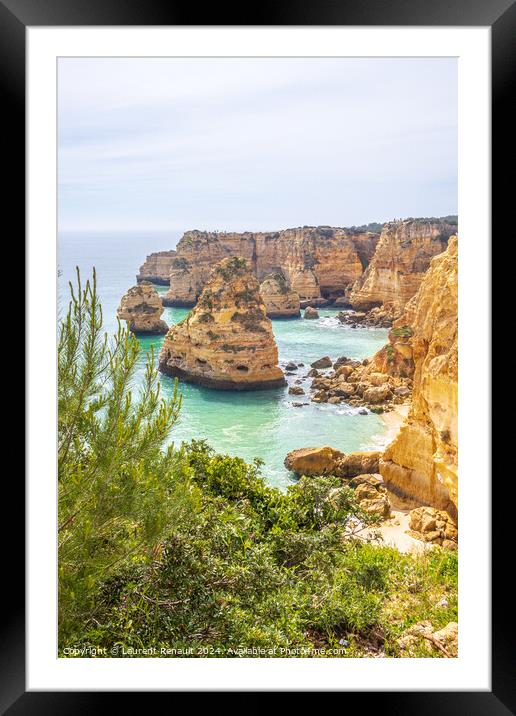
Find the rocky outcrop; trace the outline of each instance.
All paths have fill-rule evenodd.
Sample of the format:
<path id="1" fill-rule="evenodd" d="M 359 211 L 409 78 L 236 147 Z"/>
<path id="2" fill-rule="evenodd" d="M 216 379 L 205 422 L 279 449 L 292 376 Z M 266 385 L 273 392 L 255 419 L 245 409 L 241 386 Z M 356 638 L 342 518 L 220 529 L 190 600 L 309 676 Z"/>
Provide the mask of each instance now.
<path id="1" fill-rule="evenodd" d="M 136 277 L 138 283 L 146 281 L 161 285 L 168 285 L 169 281 L 172 261 L 176 254 L 175 250 L 152 253 L 147 256 L 144 264 L 140 267 L 139 272 Z"/>
<path id="2" fill-rule="evenodd" d="M 271 388 L 286 385 L 284 375 L 278 364 L 278 353 L 270 321 L 266 316 L 265 307 L 259 292 L 259 286 L 248 261 L 242 258 L 233 257 L 225 259 L 216 265 L 200 296 L 196 306 L 181 323 L 171 327 L 165 339 L 160 356 L 160 370 L 167 375 L 176 376 L 183 380 L 219 389 L 234 390 L 251 390 Z"/>
<path id="3" fill-rule="evenodd" d="M 411 299 L 405 310 L 403 316 L 394 323 L 388 335 L 388 343 L 374 355 L 370 362 L 369 370 L 405 378 L 412 378 L 414 371 L 413 351 L 411 341 L 413 334 L 411 323 L 413 319 L 412 312 L 413 303 L 414 299 Z"/>
<path id="4" fill-rule="evenodd" d="M 177 246 L 177 255 L 171 264 L 170 277 L 170 289 L 166 297 L 168 305 L 194 305 L 215 264 L 224 258 L 236 256 L 248 259 L 259 282 L 272 273 L 281 273 L 285 278 L 289 288 L 298 294 L 301 300 L 317 299 L 321 297 L 332 298 L 342 294 L 360 276 L 372 257 L 379 238 L 379 233 L 351 229 L 324 227 L 303 227 L 274 232 L 250 232 L 238 233 L 190 231 L 185 233 Z"/>
<path id="5" fill-rule="evenodd" d="M 444 251 L 449 237 L 456 231 L 456 226 L 439 221 L 409 219 L 404 221 L 387 224 L 383 229 L 373 257 L 363 274 L 355 282 L 349 295 L 349 301 L 353 308 L 359 310 L 367 310 L 379 306 L 387 306 L 399 315 L 408 301 L 415 295 L 428 268 L 432 257 Z"/>
<path id="6" fill-rule="evenodd" d="M 353 328 L 362 327 L 382 327 L 387 328 L 392 326 L 393 322 L 399 316 L 399 311 L 392 306 L 385 306 L 381 305 L 373 308 L 368 311 L 361 311 L 349 310 L 340 311 L 337 315 L 338 320 L 345 325 L 349 325 Z"/>
<path id="7" fill-rule="evenodd" d="M 334 404 L 345 403 L 352 406 L 363 406 L 374 412 L 387 412 L 407 400 L 411 393 L 412 381 L 408 375 L 399 373 L 390 375 L 375 364 L 376 356 L 370 361 L 366 360 L 361 362 L 344 357 L 339 358 L 333 365 L 333 369 L 324 374 L 315 374 L 311 383 L 312 401 L 318 403 L 327 403 Z M 328 363 L 315 365 L 315 368 L 327 368 L 332 366 L 331 359 Z"/>
<path id="8" fill-rule="evenodd" d="M 305 448 L 294 450 L 288 453 L 284 461 L 285 467 L 289 470 L 299 475 L 316 476 L 335 474 L 335 470 L 340 460 L 344 457 L 345 454 L 328 446 L 312 448 Z"/>
<path id="9" fill-rule="evenodd" d="M 430 507 L 422 506 L 411 511 L 409 523 L 409 534 L 417 539 L 441 546 L 447 549 L 457 550 L 458 531 L 456 523 L 447 512 Z"/>
<path id="10" fill-rule="evenodd" d="M 356 452 L 346 454 L 329 446 L 311 447 L 294 450 L 288 453 L 284 461 L 285 467 L 289 470 L 299 475 L 317 476 L 324 475 L 333 475 L 348 479 L 367 473 L 378 473 L 380 452 Z"/>
<path id="11" fill-rule="evenodd" d="M 387 519 L 391 513 L 391 504 L 386 489 L 380 476 L 375 474 L 360 474 L 348 481 L 347 486 L 353 489 L 355 498 L 363 511 L 371 515 L 374 515 L 383 519 Z"/>
<path id="12" fill-rule="evenodd" d="M 318 311 L 314 308 L 310 306 L 309 306 L 304 309 L 304 311 L 303 318 L 309 320 L 318 319 L 319 315 Z"/>
<path id="13" fill-rule="evenodd" d="M 161 299 L 159 295 L 150 283 L 145 282 L 137 285 L 129 289 L 122 299 L 117 311 L 118 318 L 127 321 L 129 330 L 136 335 L 143 334 L 165 334 L 168 330 L 168 326 L 161 318 L 163 311 L 163 307 Z"/>
<path id="14" fill-rule="evenodd" d="M 272 319 L 287 318 L 298 318 L 300 315 L 300 304 L 299 295 L 294 291 L 290 289 L 283 275 L 278 273 L 274 273 L 266 277 L 260 286 L 260 293 L 266 308 L 266 313 L 268 317 Z"/>
<path id="15" fill-rule="evenodd" d="M 393 488 L 422 502 L 447 511 L 452 517 L 456 515 L 458 495 L 458 246 L 456 237 L 451 237 L 446 251 L 433 259 L 416 296 L 410 303 L 403 319 L 406 335 L 395 337 L 403 338 L 402 349 L 413 363 L 413 386 L 412 405 L 406 420 L 395 439 L 387 448 L 380 463 L 380 471 L 386 482 Z M 400 348 L 391 344 L 393 352 Z"/>

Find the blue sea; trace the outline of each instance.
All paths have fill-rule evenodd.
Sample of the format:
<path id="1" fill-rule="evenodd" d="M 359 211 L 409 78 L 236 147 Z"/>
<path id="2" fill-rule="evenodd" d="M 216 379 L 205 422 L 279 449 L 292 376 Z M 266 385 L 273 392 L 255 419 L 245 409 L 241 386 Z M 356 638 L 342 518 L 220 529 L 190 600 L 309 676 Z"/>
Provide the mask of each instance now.
<path id="1" fill-rule="evenodd" d="M 239 456 L 249 461 L 258 456 L 265 462 L 262 471 L 264 479 L 272 485 L 284 488 L 294 479 L 282 465 L 286 454 L 295 448 L 330 445 L 345 452 L 375 448 L 383 444 L 385 429 L 382 419 L 374 414 L 360 415 L 357 408 L 311 403 L 302 407 L 294 407 L 292 403 L 309 401 L 306 396 L 289 395 L 287 387 L 267 391 L 241 392 L 222 391 L 181 383 L 180 390 L 183 395 L 183 405 L 179 421 L 174 427 L 170 440 L 176 444 L 194 438 L 207 440 L 217 451 Z M 175 247 L 182 233 L 61 233 L 58 240 L 59 304 L 61 313 L 65 312 L 68 301 L 68 281 L 75 279 L 75 266 L 79 267 L 83 279 L 91 276 L 92 268 L 96 268 L 98 293 L 102 302 L 105 328 L 109 332 L 116 330 L 116 310 L 123 294 L 136 283 L 136 275 L 147 254 Z M 308 396 L 310 379 L 304 378 L 314 360 L 326 355 L 334 359 L 343 355 L 357 359 L 367 358 L 387 342 L 387 329 L 352 329 L 341 324 L 336 318 L 337 310 L 319 310 L 319 320 L 272 320 L 281 365 L 291 361 L 304 364 L 295 376 L 288 378 L 290 386 L 299 378 Z M 163 337 L 141 339 L 142 351 L 140 370 L 142 375 L 147 351 L 154 345 L 156 362 Z M 189 310 L 180 308 L 165 308 L 163 318 L 169 325 L 179 322 Z M 160 376 L 164 395 L 171 395 L 174 381 L 166 376 Z M 166 293 L 167 287 L 157 286 L 159 293 Z"/>

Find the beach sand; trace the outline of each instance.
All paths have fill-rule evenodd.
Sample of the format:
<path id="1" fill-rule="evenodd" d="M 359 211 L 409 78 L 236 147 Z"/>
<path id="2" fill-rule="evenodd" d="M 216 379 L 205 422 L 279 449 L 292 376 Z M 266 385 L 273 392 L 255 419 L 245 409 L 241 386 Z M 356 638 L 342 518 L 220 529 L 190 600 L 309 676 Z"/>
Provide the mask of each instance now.
<path id="1" fill-rule="evenodd" d="M 386 429 L 382 438 L 386 446 L 393 440 L 408 414 L 410 407 L 410 402 L 406 402 L 395 407 L 392 411 L 381 414 L 381 417 Z"/>

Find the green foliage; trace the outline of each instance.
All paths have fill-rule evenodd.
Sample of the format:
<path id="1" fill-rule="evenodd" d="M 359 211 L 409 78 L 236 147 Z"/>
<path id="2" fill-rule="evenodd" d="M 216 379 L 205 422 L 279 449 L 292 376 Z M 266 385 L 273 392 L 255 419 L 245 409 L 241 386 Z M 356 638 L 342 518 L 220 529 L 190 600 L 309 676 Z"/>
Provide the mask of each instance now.
<path id="1" fill-rule="evenodd" d="M 210 288 L 205 288 L 201 294 L 198 301 L 198 306 L 211 310 L 213 309 L 213 300 L 214 296 Z"/>
<path id="2" fill-rule="evenodd" d="M 190 268 L 190 264 L 187 259 L 180 257 L 178 258 L 174 258 L 171 263 L 172 268 L 183 272 L 187 272 Z"/>
<path id="3" fill-rule="evenodd" d="M 399 327 L 391 330 L 390 332 L 392 336 L 397 337 L 403 337 L 408 338 L 412 336 L 413 335 L 413 331 L 411 327 L 404 325 L 406 326 Z"/>
<path id="4" fill-rule="evenodd" d="M 359 226 L 354 225 L 350 227 L 350 231 L 357 233 L 364 233 L 368 232 L 379 233 L 381 232 L 385 225 L 384 223 L 376 222 L 372 222 L 368 224 L 359 225 Z"/>
<path id="5" fill-rule="evenodd" d="M 224 280 L 228 281 L 235 277 L 244 275 L 251 269 L 246 259 L 237 256 L 233 256 L 223 263 L 218 265 L 216 268 L 217 273 L 221 275 Z"/>
<path id="6" fill-rule="evenodd" d="M 132 384 L 138 360 L 139 345 L 136 339 L 120 326 L 111 341 L 102 331 L 102 311 L 97 297 L 95 277 L 83 287 L 77 272 L 77 289 L 70 285 L 71 297 L 67 314 L 60 327 L 58 350 L 58 478 L 59 500 L 58 549 L 59 559 L 59 622 L 61 638 L 74 630 L 77 623 L 94 615 L 95 593 L 103 582 L 124 565 L 142 563 L 149 560 L 165 529 L 191 509 L 190 489 L 185 482 L 178 483 L 172 471 L 172 451 L 160 451 L 178 415 L 181 403 L 176 390 L 171 401 L 161 399 L 152 350 L 147 361 L 144 381 L 137 395 L 133 395 Z"/>
<path id="7" fill-rule="evenodd" d="M 251 332 L 265 332 L 266 328 L 262 324 L 266 319 L 265 314 L 257 307 L 251 307 L 245 312 L 236 311 L 231 317 L 231 321 L 240 324 L 247 330 Z"/>
<path id="8" fill-rule="evenodd" d="M 79 643 L 109 649 L 116 643 L 122 656 L 143 655 L 136 650 L 152 647 L 151 656 L 173 656 L 180 652 L 186 656 L 287 656 L 292 649 L 299 656 L 317 655 L 314 649 L 335 649 L 338 656 L 362 656 L 374 649 L 398 656 L 396 637 L 418 619 L 431 618 L 437 627 L 456 616 L 456 556 L 437 550 L 428 556 L 415 557 L 359 540 L 345 529 L 358 514 L 365 520 L 350 491 L 335 477 L 303 478 L 284 493 L 266 485 L 260 475 L 260 462 L 249 465 L 239 458 L 215 454 L 204 441 L 194 441 L 175 452 L 173 472 L 198 488 L 200 502 L 194 517 L 185 524 L 176 526 L 151 564 L 137 563 L 125 566 L 105 582 L 99 593 L 95 621 L 88 624 Z M 451 589 L 450 607 L 438 607 L 437 594 Z M 400 596 L 408 601 L 405 607 L 397 600 Z"/>

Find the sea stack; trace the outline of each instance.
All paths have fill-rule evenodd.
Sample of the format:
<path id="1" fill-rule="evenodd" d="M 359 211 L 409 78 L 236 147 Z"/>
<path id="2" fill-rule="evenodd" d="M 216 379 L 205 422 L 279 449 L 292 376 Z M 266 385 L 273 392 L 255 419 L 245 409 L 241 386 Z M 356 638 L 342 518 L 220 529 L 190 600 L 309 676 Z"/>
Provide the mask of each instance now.
<path id="1" fill-rule="evenodd" d="M 290 289 L 283 274 L 276 273 L 268 275 L 260 285 L 260 293 L 266 308 L 266 313 L 269 318 L 279 319 L 284 318 L 298 318 L 300 315 L 300 302 L 299 295 L 294 291 Z"/>
<path id="2" fill-rule="evenodd" d="M 160 296 L 150 283 L 144 281 L 129 289 L 122 299 L 117 312 L 118 318 L 127 321 L 129 330 L 136 335 L 147 334 L 165 334 L 168 330 L 168 325 L 160 318 L 164 310 Z"/>
<path id="3" fill-rule="evenodd" d="M 161 353 L 159 366 L 162 373 L 193 383 L 224 390 L 253 390 L 273 388 L 285 385 L 284 375 L 278 364 L 278 353 L 270 321 L 266 315 L 266 309 L 259 291 L 259 285 L 249 261 L 240 257 L 231 257 L 223 260 L 215 266 L 208 281 L 204 287 L 195 306 L 181 323 L 171 327 L 165 339 Z"/>

